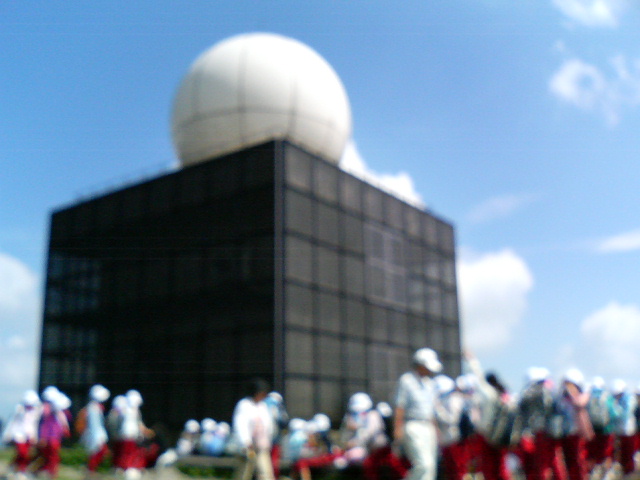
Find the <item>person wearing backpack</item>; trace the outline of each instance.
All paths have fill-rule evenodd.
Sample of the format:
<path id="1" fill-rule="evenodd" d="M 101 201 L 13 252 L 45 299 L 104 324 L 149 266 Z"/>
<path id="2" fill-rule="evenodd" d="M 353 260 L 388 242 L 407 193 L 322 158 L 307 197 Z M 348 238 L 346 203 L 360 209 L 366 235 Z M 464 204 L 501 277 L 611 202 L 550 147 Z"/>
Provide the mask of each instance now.
<path id="1" fill-rule="evenodd" d="M 627 385 L 625 381 L 621 379 L 617 379 L 613 381 L 611 388 L 611 393 L 614 399 L 614 403 L 615 409 L 618 415 L 614 422 L 613 433 L 617 436 L 618 446 L 617 459 L 625 475 L 631 474 L 634 470 L 635 436 L 637 429 L 635 416 L 636 400 L 635 395 L 628 391 Z"/>
<path id="2" fill-rule="evenodd" d="M 518 405 L 518 413 L 521 419 L 522 439 L 519 451 L 525 475 L 528 480 L 542 480 L 550 478 L 553 473 L 558 471 L 558 459 L 554 442 L 547 432 L 548 420 L 553 411 L 554 403 L 553 394 L 550 387 L 550 371 L 543 367 L 531 367 L 526 371 L 525 384 Z"/>
<path id="3" fill-rule="evenodd" d="M 476 425 L 477 437 L 477 444 L 474 448 L 474 454 L 478 456 L 478 470 L 483 476 L 485 480 L 510 480 L 511 476 L 506 463 L 507 454 L 512 442 L 512 430 L 516 406 L 506 388 L 494 373 L 484 374 L 478 360 L 468 352 L 465 357 L 470 370 L 474 374 L 477 387 L 477 398 L 480 415 Z"/>
<path id="4" fill-rule="evenodd" d="M 589 398 L 589 393 L 585 388 L 584 374 L 575 368 L 571 368 L 564 373 L 558 400 L 559 407 L 564 414 L 564 436 L 559 440 L 568 475 L 570 480 L 584 480 L 587 474 L 586 463 L 586 443 L 595 437 L 587 409 Z"/>
<path id="5" fill-rule="evenodd" d="M 591 475 L 592 480 L 599 480 L 603 475 L 612 465 L 614 453 L 614 436 L 612 432 L 615 419 L 615 412 L 613 402 L 613 398 L 608 391 L 603 377 L 594 377 L 591 382 L 590 397 L 587 408 L 594 431 L 594 438 L 587 443 L 587 468 Z"/>
<path id="6" fill-rule="evenodd" d="M 88 453 L 87 468 L 90 474 L 95 472 L 105 457 L 108 453 L 107 441 L 108 439 L 104 416 L 104 404 L 110 396 L 110 391 L 103 386 L 98 384 L 91 387 L 89 394 L 89 403 L 82 409 L 77 418 L 85 417 L 85 424 L 84 429 L 81 433 L 81 442 Z M 78 420 L 75 425 L 79 425 Z"/>
<path id="7" fill-rule="evenodd" d="M 41 403 L 38 394 L 33 390 L 27 390 L 24 395 L 21 402 L 17 405 L 2 435 L 2 439 L 4 443 L 12 443 L 15 447 L 15 456 L 11 463 L 17 473 L 16 478 L 22 478 L 32 460 L 32 448 L 36 445 L 38 437 L 38 428 L 41 412 Z"/>

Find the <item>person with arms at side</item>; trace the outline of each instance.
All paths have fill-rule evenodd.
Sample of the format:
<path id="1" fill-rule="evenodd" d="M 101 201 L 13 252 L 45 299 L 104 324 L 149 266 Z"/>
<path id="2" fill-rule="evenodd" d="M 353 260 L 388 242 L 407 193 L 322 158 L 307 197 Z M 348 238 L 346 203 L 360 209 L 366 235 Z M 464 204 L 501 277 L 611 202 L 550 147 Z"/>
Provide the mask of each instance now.
<path id="1" fill-rule="evenodd" d="M 437 400 L 437 394 L 435 384 L 432 378 L 443 369 L 435 351 L 429 348 L 421 348 L 415 352 L 412 361 L 413 367 L 411 371 L 405 373 L 399 378 L 395 400 L 394 423 L 394 442 L 401 444 L 412 466 L 406 478 L 410 480 L 435 480 L 437 471 L 437 430 L 435 422 L 435 404 Z"/>

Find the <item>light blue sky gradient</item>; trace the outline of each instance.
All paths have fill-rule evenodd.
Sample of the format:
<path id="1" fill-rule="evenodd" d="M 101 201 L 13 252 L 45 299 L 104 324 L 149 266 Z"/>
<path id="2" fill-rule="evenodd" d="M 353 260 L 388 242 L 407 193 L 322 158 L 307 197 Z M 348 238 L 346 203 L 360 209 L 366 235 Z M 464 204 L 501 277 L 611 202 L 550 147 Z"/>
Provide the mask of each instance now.
<path id="1" fill-rule="evenodd" d="M 333 66 L 344 83 L 350 99 L 354 125 L 352 153 L 377 177 L 407 174 L 404 194 L 419 195 L 423 202 L 456 225 L 465 344 L 476 352 L 486 367 L 499 371 L 513 390 L 520 389 L 525 368 L 534 365 L 546 366 L 559 376 L 568 365 L 580 367 L 588 377 L 599 373 L 609 380 L 619 376 L 635 384 L 640 353 L 639 232 L 640 28 L 639 10 L 623 0 L 465 0 L 442 2 L 424 0 L 382 1 L 144 1 L 72 2 L 4 2 L 0 7 L 0 163 L 0 417 L 34 384 L 49 212 L 84 195 L 173 166 L 176 160 L 169 133 L 170 106 L 179 81 L 195 57 L 214 43 L 239 32 L 266 31 L 291 36 L 314 48 Z"/>

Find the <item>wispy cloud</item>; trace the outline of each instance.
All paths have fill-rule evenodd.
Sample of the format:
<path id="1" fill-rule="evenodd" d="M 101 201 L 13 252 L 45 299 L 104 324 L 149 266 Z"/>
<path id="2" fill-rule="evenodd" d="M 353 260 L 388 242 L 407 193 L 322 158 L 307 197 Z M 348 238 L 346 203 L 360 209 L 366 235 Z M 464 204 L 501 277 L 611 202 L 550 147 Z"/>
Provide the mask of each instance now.
<path id="1" fill-rule="evenodd" d="M 580 25 L 590 27 L 615 27 L 618 25 L 620 16 L 625 9 L 625 2 L 622 0 L 552 0 L 553 5 L 571 22 Z"/>
<path id="2" fill-rule="evenodd" d="M 636 229 L 631 231 L 611 236 L 596 242 L 595 248 L 598 253 L 609 253 L 626 252 L 640 250 L 640 229 Z"/>
<path id="3" fill-rule="evenodd" d="M 474 207 L 471 210 L 467 216 L 470 221 L 474 223 L 483 223 L 507 217 L 536 200 L 536 196 L 529 194 L 507 194 L 490 198 Z"/>
<path id="4" fill-rule="evenodd" d="M 344 170 L 360 178 L 365 181 L 374 185 L 401 199 L 419 207 L 424 207 L 425 205 L 421 195 L 416 191 L 412 177 L 406 172 L 402 171 L 395 173 L 378 173 L 369 168 L 365 161 L 358 150 L 355 143 L 352 139 L 347 146 L 340 162 L 340 167 Z"/>
<path id="5" fill-rule="evenodd" d="M 624 110 L 640 106 L 640 60 L 628 60 L 624 55 L 617 55 L 610 60 L 611 71 L 607 74 L 601 69 L 594 65 L 577 58 L 566 59 L 549 81 L 549 91 L 563 102 L 570 104 L 584 111 L 602 114 L 609 125 L 613 126 L 618 123 Z"/>
<path id="6" fill-rule="evenodd" d="M 458 286 L 460 296 L 462 325 L 465 344 L 478 354 L 493 352 L 509 344 L 515 327 L 520 324 L 526 311 L 528 295 L 533 286 L 534 279 L 524 259 L 511 250 L 506 249 L 498 252 L 486 253 L 479 256 L 463 250 L 460 255 L 457 266 Z"/>

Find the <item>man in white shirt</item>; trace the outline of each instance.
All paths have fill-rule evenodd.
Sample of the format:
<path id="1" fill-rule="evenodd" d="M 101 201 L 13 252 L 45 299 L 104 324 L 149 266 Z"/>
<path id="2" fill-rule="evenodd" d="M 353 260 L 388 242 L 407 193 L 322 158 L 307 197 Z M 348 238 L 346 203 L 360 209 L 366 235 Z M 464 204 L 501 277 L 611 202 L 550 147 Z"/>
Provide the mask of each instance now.
<path id="1" fill-rule="evenodd" d="M 269 386 L 263 379 L 255 379 L 250 384 L 249 395 L 237 402 L 233 415 L 233 431 L 236 439 L 242 449 L 241 453 L 240 462 L 235 475 L 236 480 L 250 480 L 255 469 L 259 480 L 274 480 L 274 474 L 270 456 L 271 445 L 274 429 L 273 419 L 267 405 L 264 401 L 269 391 Z"/>
<path id="2" fill-rule="evenodd" d="M 436 385 L 431 378 L 442 370 L 442 366 L 435 351 L 428 348 L 422 348 L 415 352 L 413 359 L 413 369 L 401 376 L 398 382 L 394 420 L 394 441 L 403 445 L 406 454 L 412 464 L 412 468 L 407 477 L 408 480 L 435 480 L 437 465 L 437 431 L 435 421 L 435 403 L 437 399 Z"/>

